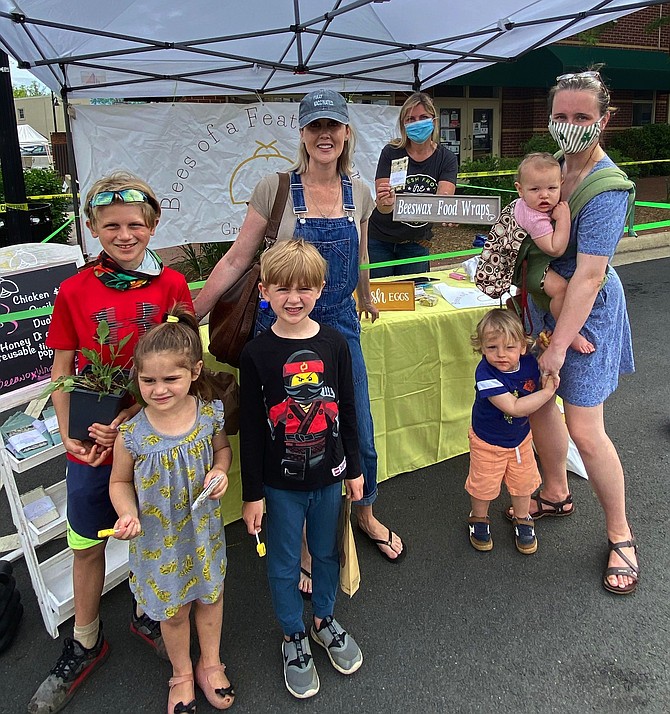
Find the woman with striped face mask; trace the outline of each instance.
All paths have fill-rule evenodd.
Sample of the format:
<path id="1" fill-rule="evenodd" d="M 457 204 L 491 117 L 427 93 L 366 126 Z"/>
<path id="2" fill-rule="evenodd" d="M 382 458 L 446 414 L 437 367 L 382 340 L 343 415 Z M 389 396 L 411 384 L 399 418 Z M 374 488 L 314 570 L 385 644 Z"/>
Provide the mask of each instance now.
<path id="1" fill-rule="evenodd" d="M 631 594 L 637 587 L 640 572 L 636 544 L 626 514 L 624 472 L 616 449 L 604 428 L 604 402 L 616 388 L 620 376 L 634 371 L 631 335 L 624 292 L 620 279 L 609 263 L 624 232 L 629 196 L 628 190 L 622 187 L 604 190 L 590 199 L 571 219 L 570 238 L 565 253 L 550 263 L 551 268 L 568 281 L 560 316 L 554 318 L 529 300 L 533 325 L 551 332 L 550 343 L 538 359 L 542 374 L 561 378 L 557 393 L 563 398 L 567 428 L 583 459 L 591 483 L 604 511 L 609 552 L 601 582 L 607 591 L 619 595 Z M 612 111 L 609 92 L 596 70 L 559 76 L 549 95 L 549 130 L 563 151 L 561 200 L 566 202 L 587 177 L 601 171 L 599 179 L 618 171 L 599 143 L 600 135 L 607 125 Z M 531 500 L 531 518 L 571 515 L 574 508 L 562 459 L 567 451 L 565 427 L 552 400 L 531 417 L 531 427 L 543 467 L 543 487 Z M 596 348 L 591 354 L 579 354 L 569 346 L 580 331 Z"/>

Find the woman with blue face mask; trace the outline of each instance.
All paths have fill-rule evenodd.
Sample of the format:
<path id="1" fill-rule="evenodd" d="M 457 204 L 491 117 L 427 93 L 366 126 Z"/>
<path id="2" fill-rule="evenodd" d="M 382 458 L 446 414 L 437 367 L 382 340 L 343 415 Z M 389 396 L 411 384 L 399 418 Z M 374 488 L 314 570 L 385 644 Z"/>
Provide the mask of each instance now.
<path id="1" fill-rule="evenodd" d="M 400 192 L 451 195 L 455 193 L 458 165 L 456 156 L 438 142 L 439 129 L 437 125 L 436 110 L 430 97 L 424 93 L 417 92 L 411 95 L 402 106 L 399 119 L 400 137 L 392 141 L 382 149 L 376 172 L 376 207 L 370 218 L 368 246 L 370 262 L 374 263 L 428 256 L 432 230 L 429 223 L 394 221 L 392 215 L 395 202 L 395 191 L 391 186 L 392 161 L 394 175 L 398 170 L 400 160 L 400 171 L 406 171 L 405 186 L 395 189 Z M 400 265 L 371 269 L 371 278 L 427 272 L 430 268 L 428 260 Z"/>
<path id="2" fill-rule="evenodd" d="M 617 595 L 631 594 L 637 587 L 639 570 L 636 544 L 627 518 L 623 468 L 615 447 L 604 429 L 604 402 L 616 388 L 620 376 L 634 371 L 631 334 L 623 286 L 610 261 L 624 232 L 629 192 L 623 190 L 606 190 L 593 197 L 571 220 L 570 238 L 565 253 L 551 262 L 551 268 L 569 282 L 560 314 L 556 319 L 536 306 L 529 295 L 533 326 L 551 333 L 550 343 L 538 359 L 542 374 L 561 379 L 557 393 L 563 400 L 567 428 L 581 455 L 591 484 L 604 512 L 608 544 L 608 555 L 601 582 L 606 590 Z M 614 165 L 599 143 L 600 134 L 606 127 L 612 112 L 609 91 L 596 70 L 559 76 L 549 95 L 549 130 L 563 153 L 561 200 L 567 201 L 587 176 Z M 534 441 L 543 466 L 543 487 L 532 499 L 530 516 L 536 520 L 545 516 L 567 516 L 574 510 L 565 470 L 567 440 L 562 420 L 552 399 L 530 418 Z M 596 348 L 591 354 L 580 354 L 569 346 L 580 330 Z"/>

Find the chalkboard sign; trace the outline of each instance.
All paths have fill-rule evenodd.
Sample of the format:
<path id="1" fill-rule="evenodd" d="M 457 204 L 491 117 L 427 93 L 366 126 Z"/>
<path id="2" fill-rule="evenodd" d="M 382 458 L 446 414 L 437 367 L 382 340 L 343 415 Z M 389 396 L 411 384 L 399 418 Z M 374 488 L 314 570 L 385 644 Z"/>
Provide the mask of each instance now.
<path id="1" fill-rule="evenodd" d="M 28 317 L 0 323 L 0 395 L 9 393 L 26 386 L 49 378 L 53 359 L 53 350 L 46 347 L 45 342 L 52 314 L 41 314 L 34 317 Z M 6 315 L 52 307 L 60 285 L 63 281 L 77 272 L 75 262 L 47 267 L 41 267 L 26 272 L 6 273 L 0 277 L 0 315 Z"/>

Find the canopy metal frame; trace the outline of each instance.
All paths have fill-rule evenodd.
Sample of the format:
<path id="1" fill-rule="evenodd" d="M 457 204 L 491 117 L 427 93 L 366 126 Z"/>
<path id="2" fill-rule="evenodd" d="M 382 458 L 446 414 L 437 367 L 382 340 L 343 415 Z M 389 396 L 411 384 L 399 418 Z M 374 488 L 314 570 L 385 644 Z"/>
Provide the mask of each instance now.
<path id="1" fill-rule="evenodd" d="M 399 8 L 410 5 L 412 0 L 335 0 L 329 12 L 301 21 L 301 10 L 312 6 L 304 0 L 292 0 L 292 23 L 285 26 L 178 41 L 121 33 L 91 25 L 70 24 L 33 16 L 18 9 L 0 12 L 0 41 L 23 69 L 34 70 L 48 67 L 53 83 L 45 82 L 53 89 L 70 95 L 90 91 L 90 86 L 69 79 L 73 68 L 119 74 L 122 78 L 95 84 L 95 91 L 127 86 L 131 96 L 141 96 L 143 84 L 150 85 L 158 80 L 175 83 L 179 95 L 218 91 L 222 94 L 242 94 L 289 93 L 307 91 L 314 86 L 365 80 L 366 84 L 384 90 L 420 90 L 440 81 L 446 70 L 463 74 L 491 63 L 508 62 L 561 36 L 570 30 L 602 23 L 610 16 L 620 16 L 648 6 L 662 4 L 662 0 L 627 2 L 612 0 L 584 1 L 579 12 L 549 14 L 540 19 L 514 20 L 503 18 L 482 28 L 459 34 L 442 36 L 416 43 L 339 32 L 333 25 L 337 19 L 370 5 L 387 3 Z M 151 63 L 156 65 L 164 51 L 171 52 L 171 65 L 183 53 L 184 59 L 198 56 L 222 60 L 222 64 L 213 64 L 204 69 L 164 73 L 153 71 L 136 62 L 130 67 L 123 60 L 136 60 L 151 52 Z M 67 39 L 80 35 L 110 39 L 125 46 L 107 51 L 61 54 L 49 50 L 48 36 L 51 31 L 62 33 L 62 45 L 75 47 L 78 43 Z M 270 37 L 287 37 L 282 50 L 274 59 L 237 53 L 234 46 L 237 42 Z M 512 55 L 498 53 L 493 46 L 501 36 L 545 25 L 552 27 L 550 32 L 535 34 L 522 50 Z M 34 57 L 3 35 L 2 20 L 20 28 Z M 319 59 L 319 50 L 325 39 L 342 42 L 341 54 L 337 58 Z M 220 78 L 240 70 L 260 72 L 257 85 Z M 347 50 L 351 42 L 372 47 L 369 53 L 350 54 Z M 413 65 L 413 72 L 401 78 L 389 75 L 389 71 Z M 469 40 L 477 41 L 466 49 L 450 47 Z M 518 2 L 519 10 L 544 3 Z M 310 48 L 303 46 L 306 35 L 315 38 Z M 561 4 L 545 1 L 548 10 L 556 10 Z M 149 86 L 143 96 L 154 96 Z"/>

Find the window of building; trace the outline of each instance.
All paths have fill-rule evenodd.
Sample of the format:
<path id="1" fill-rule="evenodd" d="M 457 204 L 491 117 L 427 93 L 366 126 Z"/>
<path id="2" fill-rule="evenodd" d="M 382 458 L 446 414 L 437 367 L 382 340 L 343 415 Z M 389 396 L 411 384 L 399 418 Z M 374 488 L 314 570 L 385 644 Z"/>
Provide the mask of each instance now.
<path id="1" fill-rule="evenodd" d="M 18 111 L 18 118 L 21 120 L 25 120 L 25 111 L 23 108 L 19 108 Z"/>
<path id="2" fill-rule="evenodd" d="M 654 90 L 633 90 L 632 109 L 632 126 L 636 127 L 646 125 L 654 122 L 655 94 Z"/>
<path id="3" fill-rule="evenodd" d="M 435 86 L 434 91 L 434 97 L 457 98 L 462 98 L 466 96 L 465 91 L 466 87 L 464 86 L 445 84 Z"/>
<path id="4" fill-rule="evenodd" d="M 476 86 L 472 85 L 468 87 L 469 91 L 468 97 L 470 98 L 494 99 L 498 97 L 498 87 L 488 86 Z"/>

